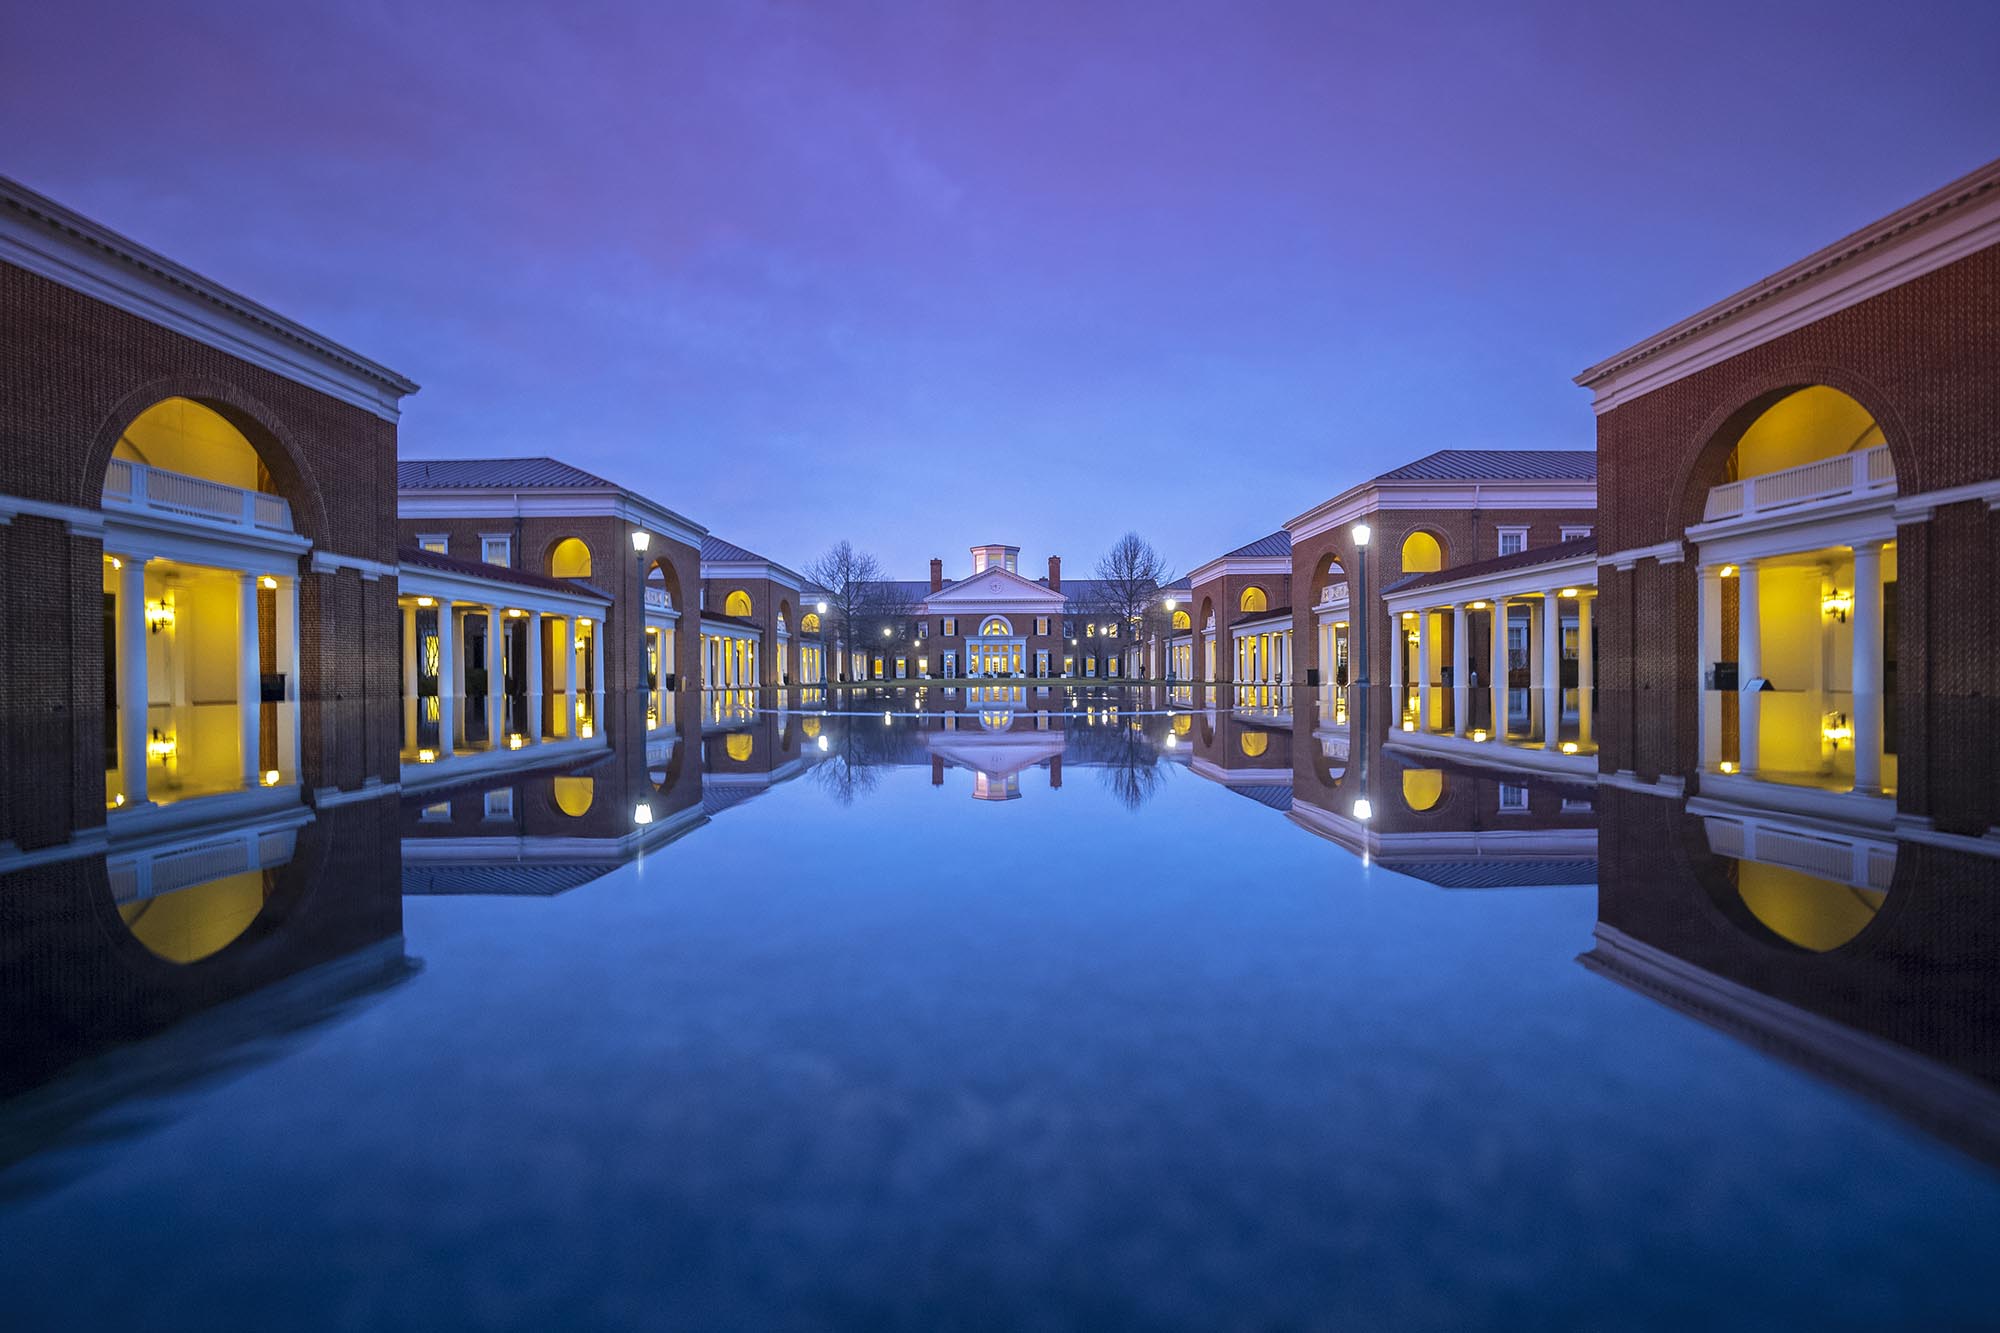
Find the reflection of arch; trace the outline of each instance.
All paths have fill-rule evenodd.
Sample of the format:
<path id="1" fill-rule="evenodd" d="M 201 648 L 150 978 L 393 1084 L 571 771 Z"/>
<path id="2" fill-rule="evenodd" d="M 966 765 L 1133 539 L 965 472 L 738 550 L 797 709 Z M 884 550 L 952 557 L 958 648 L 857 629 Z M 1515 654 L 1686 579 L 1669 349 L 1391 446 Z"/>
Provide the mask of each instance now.
<path id="1" fill-rule="evenodd" d="M 821 621 L 817 613 L 808 612 L 801 618 L 799 632 L 804 635 L 817 635 L 821 633 Z"/>
<path id="2" fill-rule="evenodd" d="M 1268 749 L 1268 734 L 1260 730 L 1244 730 L 1239 737 L 1239 748 L 1244 756 L 1252 758 L 1261 757 Z"/>
<path id="3" fill-rule="evenodd" d="M 986 708 L 979 711 L 979 720 L 983 729 L 991 731 L 1008 731 L 1013 727 L 1016 717 L 1014 710 L 1006 708 Z"/>
<path id="4" fill-rule="evenodd" d="M 804 736 L 808 739 L 816 739 L 821 733 L 821 722 L 819 717 L 808 715 L 802 721 L 802 729 Z"/>
<path id="5" fill-rule="evenodd" d="M 1738 895 L 1751 914 L 1764 926 L 1787 943 L 1810 952 L 1823 953 L 1847 944 L 1861 933 L 1879 914 L 1887 895 L 1881 890 L 1854 887 L 1789 867 L 1745 860 L 1734 863 Z"/>
<path id="6" fill-rule="evenodd" d="M 269 889 L 266 870 L 246 871 L 119 905 L 118 912 L 130 932 L 149 952 L 171 963 L 188 964 L 214 955 L 243 935 L 263 910 Z"/>
<path id="7" fill-rule="evenodd" d="M 571 817 L 580 817 L 588 812 L 594 802 L 594 779 L 587 776 L 563 775 L 552 779 L 551 795 L 555 805 L 562 813 Z"/>
<path id="8" fill-rule="evenodd" d="M 724 747 L 727 758 L 738 763 L 748 761 L 754 753 L 754 736 L 748 732 L 731 732 L 725 738 Z"/>
<path id="9" fill-rule="evenodd" d="M 1193 723 L 1192 715 L 1187 713 L 1180 713 L 1173 716 L 1172 721 L 1172 731 L 1177 736 L 1185 737 L 1191 732 Z"/>
<path id="10" fill-rule="evenodd" d="M 1401 571 L 1405 574 L 1440 571 L 1444 566 L 1444 550 L 1440 539 L 1430 532 L 1420 529 L 1407 534 L 1401 548 Z"/>
<path id="11" fill-rule="evenodd" d="M 1171 626 L 1174 631 L 1185 631 L 1192 629 L 1192 618 L 1186 610 L 1177 609 L 1172 613 Z"/>
<path id="12" fill-rule="evenodd" d="M 750 618 L 753 613 L 753 604 L 748 592 L 739 588 L 728 593 L 724 601 L 723 614 L 738 618 Z"/>
<path id="13" fill-rule="evenodd" d="M 1412 812 L 1421 812 L 1429 810 L 1436 806 L 1442 798 L 1444 787 L 1444 773 L 1438 769 L 1404 769 L 1402 776 L 1402 793 L 1405 804 Z"/>
<path id="14" fill-rule="evenodd" d="M 1239 611 L 1246 613 L 1259 613 L 1267 611 L 1269 607 L 1267 594 L 1262 588 L 1254 585 L 1243 589 L 1239 597 Z"/>
<path id="15" fill-rule="evenodd" d="M 1013 631 L 1011 624 L 1006 618 L 999 616 L 989 616 L 980 624 L 979 635 L 984 637 L 999 636 L 1013 636 Z"/>
<path id="16" fill-rule="evenodd" d="M 567 537 L 556 542 L 549 554 L 549 576 L 560 578 L 590 578 L 593 571 L 592 553 L 587 544 L 578 537 Z"/>

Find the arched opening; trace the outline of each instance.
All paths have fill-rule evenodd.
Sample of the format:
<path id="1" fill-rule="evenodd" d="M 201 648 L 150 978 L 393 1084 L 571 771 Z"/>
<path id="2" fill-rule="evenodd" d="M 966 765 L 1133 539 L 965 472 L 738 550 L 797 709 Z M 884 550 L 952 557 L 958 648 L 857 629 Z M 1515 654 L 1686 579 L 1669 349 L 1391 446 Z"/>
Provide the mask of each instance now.
<path id="1" fill-rule="evenodd" d="M 1195 649 L 1199 657 L 1198 668 L 1200 679 L 1205 682 L 1213 682 L 1217 677 L 1217 658 L 1215 612 L 1213 598 L 1203 597 L 1196 626 L 1196 633 L 1200 637 Z"/>
<path id="2" fill-rule="evenodd" d="M 112 459 L 251 491 L 272 491 L 269 473 L 256 449 L 242 432 L 216 411 L 187 397 L 169 397 L 146 409 L 127 426 L 114 447 Z"/>
<path id="3" fill-rule="evenodd" d="M 581 817 L 589 811 L 594 801 L 594 779 L 587 776 L 564 775 L 555 777 L 551 780 L 552 798 L 558 810 L 569 817 Z"/>
<path id="4" fill-rule="evenodd" d="M 1423 812 L 1434 808 L 1442 798 L 1444 789 L 1444 773 L 1438 769 L 1405 769 L 1402 774 L 1401 787 L 1403 799 L 1407 808 L 1413 812 Z"/>
<path id="5" fill-rule="evenodd" d="M 801 618 L 799 630 L 801 634 L 810 635 L 817 635 L 821 633 L 821 620 L 817 613 L 808 612 Z"/>
<path id="6" fill-rule="evenodd" d="M 1178 609 L 1172 613 L 1171 622 L 1171 627 L 1175 632 L 1187 631 L 1192 628 L 1192 617 L 1186 610 Z"/>
<path id="7" fill-rule="evenodd" d="M 271 871 L 256 868 L 118 905 L 119 915 L 132 934 L 150 953 L 172 963 L 188 964 L 210 957 L 243 935 L 263 910 L 272 888 Z"/>
<path id="8" fill-rule="evenodd" d="M 1444 568 L 1444 549 L 1438 538 L 1427 531 L 1417 530 L 1407 535 L 1401 547 L 1401 572 L 1405 574 L 1435 572 Z"/>
<path id="9" fill-rule="evenodd" d="M 734 732 L 727 735 L 724 742 L 725 754 L 731 761 L 740 763 L 749 761 L 754 752 L 754 737 L 748 732 Z"/>
<path id="10" fill-rule="evenodd" d="M 1239 610 L 1244 613 L 1262 613 L 1269 609 L 1267 593 L 1260 587 L 1253 586 L 1243 589 L 1239 597 Z"/>
<path id="11" fill-rule="evenodd" d="M 738 618 L 750 618 L 753 613 L 752 601 L 746 590 L 736 589 L 726 595 L 724 604 L 723 613 L 728 616 Z"/>
<path id="12" fill-rule="evenodd" d="M 1811 952 L 1826 952 L 1853 941 L 1876 917 L 1886 900 L 1885 891 L 1856 887 L 1786 866 L 1743 860 L 1734 863 L 1737 894 L 1755 919 L 1785 942 Z"/>
<path id="13" fill-rule="evenodd" d="M 993 616 L 983 621 L 979 630 L 980 636 L 1011 636 L 1013 632 L 1010 622 L 1003 617 Z"/>
<path id="14" fill-rule="evenodd" d="M 1269 739 L 1268 734 L 1260 730 L 1246 730 L 1239 735 L 1239 747 L 1244 757 L 1255 758 L 1263 756 L 1268 748 Z"/>
<path id="15" fill-rule="evenodd" d="M 569 537 L 560 540 L 552 549 L 549 559 L 549 573 L 553 578 L 590 578 L 593 571 L 592 554 L 587 544 L 579 538 Z"/>
<path id="16" fill-rule="evenodd" d="M 1758 415 L 1736 443 L 1724 464 L 1723 482 L 1733 482 L 1765 475 L 1886 444 L 1883 432 L 1867 409 L 1852 397 L 1827 385 L 1812 385 L 1787 394 Z"/>

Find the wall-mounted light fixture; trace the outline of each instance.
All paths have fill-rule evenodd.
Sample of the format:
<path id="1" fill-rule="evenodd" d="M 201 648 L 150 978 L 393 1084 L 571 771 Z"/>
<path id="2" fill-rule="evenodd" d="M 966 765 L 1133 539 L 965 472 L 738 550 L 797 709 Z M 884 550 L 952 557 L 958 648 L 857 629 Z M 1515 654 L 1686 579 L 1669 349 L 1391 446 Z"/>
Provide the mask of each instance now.
<path id="1" fill-rule="evenodd" d="M 1851 592 L 1844 592 L 1837 589 L 1822 600 L 1822 613 L 1845 624 L 1853 608 L 1853 596 Z"/>
<path id="2" fill-rule="evenodd" d="M 416 605 L 421 608 L 431 608 L 436 606 L 436 599 L 429 596 L 419 596 L 416 600 Z"/>
<path id="3" fill-rule="evenodd" d="M 1853 738 L 1853 729 L 1847 715 L 1839 710 L 1825 714 L 1822 723 L 1822 740 L 1837 750 L 1843 745 L 1851 745 Z"/>
<path id="4" fill-rule="evenodd" d="M 261 577 L 259 581 L 261 587 L 267 590 L 275 590 L 278 586 L 276 578 L 272 576 L 266 575 Z"/>
<path id="5" fill-rule="evenodd" d="M 145 620 L 150 633 L 156 634 L 175 625 L 175 611 L 171 601 L 164 599 L 150 601 L 145 604 Z"/>

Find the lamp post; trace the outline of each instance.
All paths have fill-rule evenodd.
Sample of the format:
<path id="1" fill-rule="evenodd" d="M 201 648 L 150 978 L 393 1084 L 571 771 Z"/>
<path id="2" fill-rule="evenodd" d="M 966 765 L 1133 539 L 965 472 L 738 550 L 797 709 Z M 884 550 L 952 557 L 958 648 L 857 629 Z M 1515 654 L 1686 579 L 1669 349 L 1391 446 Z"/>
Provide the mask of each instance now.
<path id="1" fill-rule="evenodd" d="M 1177 598 L 1170 597 L 1165 599 L 1164 606 L 1168 614 L 1168 625 L 1164 635 L 1167 639 L 1165 679 L 1170 686 L 1174 681 L 1173 662 L 1173 651 L 1172 616 L 1178 605 Z"/>
<path id="2" fill-rule="evenodd" d="M 631 531 L 630 538 L 638 564 L 639 588 L 637 598 L 638 607 L 635 617 L 642 628 L 638 640 L 641 656 L 639 679 L 642 684 L 645 678 L 645 660 L 647 636 L 644 607 L 646 583 L 646 556 L 650 543 L 650 533 L 642 528 Z M 660 663 L 659 674 L 664 676 L 666 663 Z M 602 645 L 595 645 L 596 650 L 601 651 Z M 651 810 L 647 806 L 649 818 Z"/>
<path id="3" fill-rule="evenodd" d="M 1355 630 L 1355 656 L 1359 659 L 1358 674 L 1352 678 L 1352 683 L 1365 689 L 1370 683 L 1369 662 L 1366 627 L 1371 613 L 1366 594 L 1366 551 L 1372 536 L 1372 529 L 1366 523 L 1357 523 L 1351 530 L 1357 556 L 1357 571 L 1356 586 L 1350 618 Z"/>

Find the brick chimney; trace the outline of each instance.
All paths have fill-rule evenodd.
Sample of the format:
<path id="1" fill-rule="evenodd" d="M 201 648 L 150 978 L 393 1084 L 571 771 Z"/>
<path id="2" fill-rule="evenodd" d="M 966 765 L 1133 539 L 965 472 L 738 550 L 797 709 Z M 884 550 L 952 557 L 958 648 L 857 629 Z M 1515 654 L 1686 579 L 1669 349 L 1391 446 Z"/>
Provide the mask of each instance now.
<path id="1" fill-rule="evenodd" d="M 1061 564 L 1059 556 L 1051 555 L 1048 560 L 1048 587 L 1053 592 L 1061 592 Z"/>
<path id="2" fill-rule="evenodd" d="M 932 558 L 930 562 L 929 585 L 931 593 L 941 592 L 943 585 L 943 561 L 939 558 Z"/>

